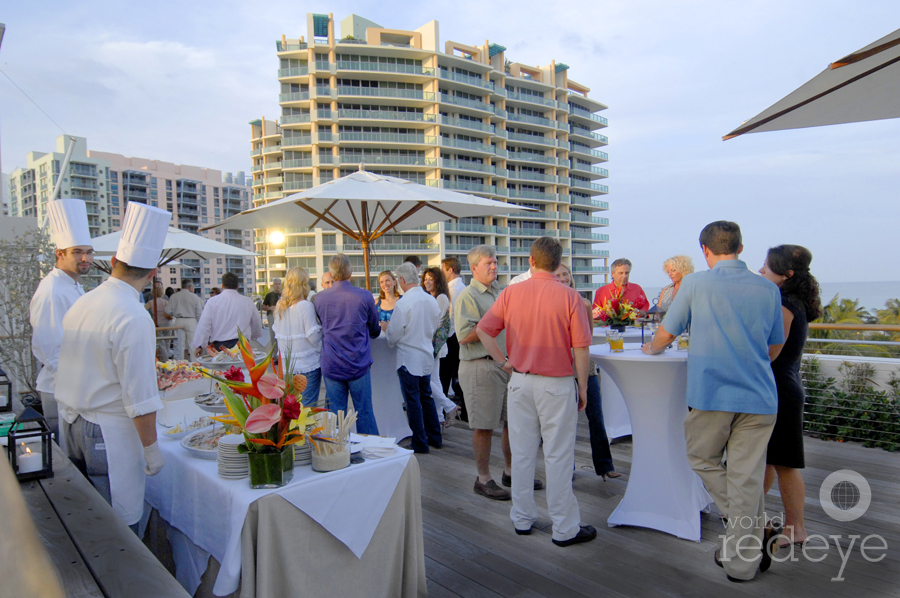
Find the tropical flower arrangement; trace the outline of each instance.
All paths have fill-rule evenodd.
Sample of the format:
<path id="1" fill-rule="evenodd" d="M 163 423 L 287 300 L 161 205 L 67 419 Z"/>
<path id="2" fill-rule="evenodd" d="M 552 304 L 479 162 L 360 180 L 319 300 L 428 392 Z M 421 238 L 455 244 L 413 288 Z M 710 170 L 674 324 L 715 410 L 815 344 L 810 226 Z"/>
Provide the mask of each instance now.
<path id="1" fill-rule="evenodd" d="M 600 305 L 594 304 L 593 309 L 595 318 L 612 327 L 622 327 L 633 324 L 638 315 L 638 311 L 630 302 L 622 300 L 621 296 L 610 299 L 604 299 Z"/>
<path id="2" fill-rule="evenodd" d="M 253 350 L 245 336 L 238 329 L 240 355 L 250 375 L 250 382 L 245 381 L 243 370 L 233 366 L 222 374 L 198 367 L 197 370 L 206 376 L 217 380 L 230 415 L 213 418 L 224 424 L 240 428 L 246 441 L 237 448 L 242 453 L 259 453 L 280 452 L 284 447 L 305 443 L 307 426 L 316 423 L 311 414 L 316 411 L 302 405 L 302 392 L 306 387 L 306 377 L 298 374 L 286 379 L 282 371 L 283 361 L 290 363 L 289 353 L 273 368 L 273 372 L 266 373 L 273 361 L 275 346 L 259 364 L 255 363 Z"/>

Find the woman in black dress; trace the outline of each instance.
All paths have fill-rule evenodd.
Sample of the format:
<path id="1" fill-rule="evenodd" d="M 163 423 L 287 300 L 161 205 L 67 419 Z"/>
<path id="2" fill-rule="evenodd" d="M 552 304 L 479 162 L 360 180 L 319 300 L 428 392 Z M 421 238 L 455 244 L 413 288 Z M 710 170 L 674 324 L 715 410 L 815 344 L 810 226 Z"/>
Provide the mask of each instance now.
<path id="1" fill-rule="evenodd" d="M 805 399 L 800 372 L 801 359 L 808 332 L 808 322 L 819 318 L 822 314 L 818 283 L 808 270 L 813 256 L 804 246 L 782 245 L 769 250 L 765 264 L 758 272 L 780 288 L 786 341 L 779 355 L 772 363 L 778 394 L 778 408 L 777 419 L 768 445 L 767 460 L 764 488 L 767 493 L 777 477 L 785 513 L 784 525 L 786 539 L 780 544 L 801 543 L 809 537 L 804 525 L 805 486 L 800 469 L 805 468 L 803 439 L 803 411 Z"/>

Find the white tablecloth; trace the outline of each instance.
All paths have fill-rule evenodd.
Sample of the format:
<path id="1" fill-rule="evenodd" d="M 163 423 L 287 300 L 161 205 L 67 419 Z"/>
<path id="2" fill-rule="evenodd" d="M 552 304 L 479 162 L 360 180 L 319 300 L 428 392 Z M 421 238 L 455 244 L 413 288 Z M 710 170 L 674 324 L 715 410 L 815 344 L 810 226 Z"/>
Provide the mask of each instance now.
<path id="1" fill-rule="evenodd" d="M 241 571 L 241 531 L 250 503 L 275 492 L 315 520 L 348 547 L 359 558 L 365 551 L 412 453 L 398 447 L 396 456 L 366 462 L 337 471 L 323 474 L 313 472 L 310 466 L 295 467 L 292 481 L 282 488 L 270 490 L 251 490 L 248 479 L 227 481 L 218 475 L 216 461 L 199 459 L 190 455 L 177 440 L 163 438 L 164 429 L 160 428 L 160 447 L 167 463 L 159 475 L 147 478 L 145 501 L 200 548 L 215 557 L 222 564 L 214 589 L 216 595 L 231 594 L 238 587 Z M 358 500 L 361 493 L 365 494 L 365 501 Z"/>
<path id="2" fill-rule="evenodd" d="M 700 512 L 712 502 L 699 477 L 688 464 L 683 424 L 687 413 L 686 396 L 687 353 L 668 350 L 661 355 L 651 356 L 644 354 L 639 347 L 631 347 L 620 353 L 610 353 L 606 346 L 595 346 L 591 348 L 591 357 L 622 391 L 631 418 L 633 439 L 633 463 L 625 496 L 608 519 L 609 526 L 624 525 L 652 528 L 694 541 L 701 540 Z"/>
<path id="3" fill-rule="evenodd" d="M 394 438 L 398 441 L 412 435 L 403 406 L 403 399 L 396 367 L 396 348 L 389 347 L 384 332 L 379 338 L 371 340 L 371 349 L 373 360 L 371 368 L 372 399 L 374 412 L 380 435 Z"/>
<path id="4" fill-rule="evenodd" d="M 631 422 L 626 404 L 619 389 L 608 375 L 601 375 L 601 400 L 605 426 L 608 438 L 613 439 L 631 435 L 632 431 Z M 641 343 L 642 339 L 640 327 L 627 327 L 624 336 L 625 344 Z M 606 344 L 606 332 L 609 327 L 595 327 L 593 333 L 594 345 L 603 345 L 603 350 L 610 350 Z"/>

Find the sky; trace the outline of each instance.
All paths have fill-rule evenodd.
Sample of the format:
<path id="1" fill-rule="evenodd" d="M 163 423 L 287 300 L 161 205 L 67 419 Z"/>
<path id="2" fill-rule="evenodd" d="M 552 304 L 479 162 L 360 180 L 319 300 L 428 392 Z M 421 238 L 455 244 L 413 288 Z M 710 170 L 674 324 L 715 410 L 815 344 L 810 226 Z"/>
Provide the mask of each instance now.
<path id="1" fill-rule="evenodd" d="M 87 137 L 89 149 L 232 171 L 250 171 L 249 120 L 278 117 L 275 40 L 306 35 L 306 12 L 333 13 L 337 23 L 352 12 L 389 28 L 415 29 L 434 19 L 440 23 L 440 39 L 472 45 L 495 42 L 507 47 L 506 59 L 529 65 L 568 63 L 570 78 L 591 88 L 589 96 L 606 104 L 609 163 L 609 212 L 594 214 L 610 218 L 607 248 L 612 258 L 627 257 L 634 263 L 632 281 L 653 288 L 668 283 L 662 263 L 670 255 L 689 254 L 699 268 L 703 260 L 697 240 L 703 225 L 715 220 L 734 220 L 742 226 L 745 260 L 753 270 L 762 265 L 767 248 L 784 243 L 803 244 L 814 253 L 813 273 L 824 282 L 899 281 L 896 235 L 900 216 L 900 119 L 746 135 L 724 142 L 721 137 L 803 84 L 832 62 L 900 28 L 900 2 L 875 0 L 855 4 L 826 0 L 749 0 L 741 3 L 718 0 L 601 0 L 562 2 L 453 2 L 341 1 L 326 3 L 208 1 L 139 3 L 87 0 L 76 3 L 54 1 L 7 3 L 0 15 L 7 28 L 0 50 L 0 68 L 50 116 L 46 116 L 0 74 L 0 148 L 4 173 L 25 165 L 28 151 L 52 151 L 61 132 Z"/>

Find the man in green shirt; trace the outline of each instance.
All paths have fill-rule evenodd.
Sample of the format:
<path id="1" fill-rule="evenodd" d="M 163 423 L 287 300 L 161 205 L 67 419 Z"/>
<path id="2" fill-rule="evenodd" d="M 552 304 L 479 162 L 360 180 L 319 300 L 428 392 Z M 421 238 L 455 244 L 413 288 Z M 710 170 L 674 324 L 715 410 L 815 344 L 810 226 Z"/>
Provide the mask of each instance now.
<path id="1" fill-rule="evenodd" d="M 510 487 L 511 455 L 506 417 L 507 386 L 510 376 L 494 361 L 478 338 L 476 331 L 477 324 L 493 305 L 501 290 L 497 280 L 497 261 L 495 249 L 488 245 L 478 245 L 468 253 L 468 263 L 473 274 L 472 282 L 459 294 L 454 305 L 454 323 L 460 347 L 459 378 L 469 419 L 469 426 L 473 431 L 473 447 L 478 475 L 474 487 L 475 493 L 494 500 L 510 500 L 510 491 L 497 485 L 491 475 L 489 467 L 493 430 L 502 426 L 501 439 L 505 465 L 502 481 Z M 505 355 L 505 332 L 496 338 Z"/>

